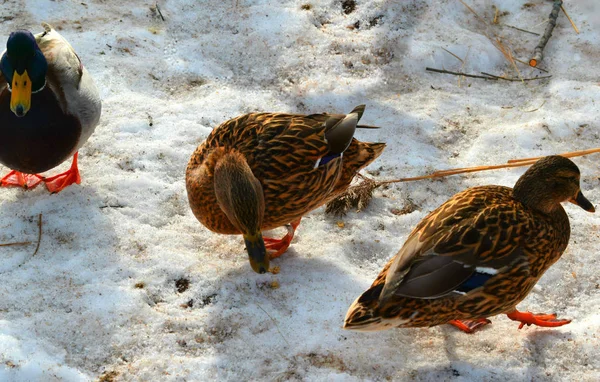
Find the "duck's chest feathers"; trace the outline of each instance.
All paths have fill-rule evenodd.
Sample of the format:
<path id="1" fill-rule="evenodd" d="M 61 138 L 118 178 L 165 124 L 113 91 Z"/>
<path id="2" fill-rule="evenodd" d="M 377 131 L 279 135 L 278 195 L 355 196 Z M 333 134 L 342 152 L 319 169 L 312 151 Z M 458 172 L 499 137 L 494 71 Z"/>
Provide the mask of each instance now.
<path id="1" fill-rule="evenodd" d="M 32 95 L 30 111 L 23 117 L 16 117 L 10 109 L 10 93 L 7 88 L 0 95 L 0 151 L 0 162 L 11 169 L 26 173 L 37 173 L 46 171 L 55 167 L 70 157 L 77 150 L 82 130 L 81 124 L 74 116 L 64 113 L 57 99 L 48 86 L 41 91 Z"/>
<path id="2" fill-rule="evenodd" d="M 570 226 L 567 214 L 561 206 L 552 213 L 550 219 L 537 219 L 533 229 L 539 234 L 531 237 L 528 243 L 528 247 L 532 249 L 529 253 L 530 271 L 533 277 L 539 277 L 553 264 L 560 259 L 568 244 L 570 236 Z"/>

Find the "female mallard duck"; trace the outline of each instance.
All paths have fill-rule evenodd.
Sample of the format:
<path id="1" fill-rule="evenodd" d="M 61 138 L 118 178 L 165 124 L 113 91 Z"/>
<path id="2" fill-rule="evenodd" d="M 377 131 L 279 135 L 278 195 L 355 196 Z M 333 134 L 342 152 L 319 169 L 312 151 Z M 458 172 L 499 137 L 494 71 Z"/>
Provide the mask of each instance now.
<path id="1" fill-rule="evenodd" d="M 187 193 L 192 210 L 198 220 L 211 231 L 223 234 L 243 234 L 252 269 L 260 274 L 269 271 L 269 260 L 280 255 L 286 250 L 303 215 L 329 201 L 347 188 L 358 171 L 369 164 L 379 156 L 385 147 L 384 143 L 364 143 L 352 138 L 356 128 L 367 127 L 358 123 L 364 111 L 364 105 L 360 105 L 347 115 L 331 114 L 317 114 L 307 115 L 272 113 L 250 113 L 228 121 L 218 126 L 196 150 L 191 157 L 186 172 Z M 262 237 L 261 231 L 275 228 L 285 224 L 289 232 L 280 240 Z M 267 249 L 275 252 L 267 255 Z"/>
<path id="2" fill-rule="evenodd" d="M 0 180 L 1 186 L 17 186 L 31 188 L 43 181 L 50 192 L 58 192 L 72 183 L 81 183 L 77 163 L 77 152 L 90 136 L 98 123 L 101 111 L 101 104 L 97 90 L 87 70 L 83 67 L 79 58 L 67 41 L 47 24 L 42 24 L 45 31 L 34 36 L 27 30 L 14 31 L 8 38 L 6 51 L 2 55 L 0 61 L 0 140 L 0 163 L 14 170 Z M 48 178 L 36 174 L 56 167 L 72 155 L 73 160 L 70 170 Z"/>
<path id="3" fill-rule="evenodd" d="M 560 202 L 569 201 L 590 212 L 594 212 L 594 207 L 582 194 L 579 183 L 580 173 L 576 165 L 568 159 L 560 156 L 549 156 L 538 161 L 522 175 L 513 188 L 498 186 L 473 187 L 457 194 L 423 219 L 411 233 L 401 250 L 387 264 L 369 289 L 360 296 L 349 308 L 344 325 L 345 329 L 370 331 L 396 327 L 425 327 L 450 323 L 467 332 L 490 322 L 487 317 L 503 313 L 522 324 L 552 327 L 568 324 L 570 320 L 558 320 L 554 314 L 547 315 L 516 311 L 516 305 L 525 298 L 546 270 L 560 258 L 568 243 L 570 234 L 569 220 Z"/>

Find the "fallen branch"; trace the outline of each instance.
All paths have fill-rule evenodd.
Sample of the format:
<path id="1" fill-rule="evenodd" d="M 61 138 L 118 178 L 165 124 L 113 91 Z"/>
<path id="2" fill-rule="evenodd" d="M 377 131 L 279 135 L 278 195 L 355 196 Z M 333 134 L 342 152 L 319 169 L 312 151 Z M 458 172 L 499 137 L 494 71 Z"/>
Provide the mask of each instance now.
<path id="1" fill-rule="evenodd" d="M 543 58 L 543 51 L 551 36 L 554 29 L 556 25 L 558 15 L 563 3 L 562 0 L 555 0 L 553 6 L 552 10 L 549 17 L 548 23 L 545 29 L 544 35 L 542 37 L 540 41 L 534 50 L 533 56 L 529 62 L 529 66 L 536 67 Z"/>
<path id="2" fill-rule="evenodd" d="M 349 209 L 355 208 L 359 211 L 366 208 L 372 198 L 373 191 L 383 185 L 395 183 L 407 182 L 445 177 L 459 174 L 477 172 L 499 169 L 519 167 L 531 165 L 545 156 L 507 160 L 506 164 L 477 166 L 444 170 L 439 170 L 429 174 L 421 176 L 380 181 L 376 181 L 359 174 L 358 175 L 363 181 L 357 185 L 349 187 L 344 193 L 327 203 L 326 213 L 337 215 L 345 215 Z M 558 155 L 569 158 L 588 155 L 595 153 L 600 153 L 600 148 L 563 153 Z"/>
<path id="3" fill-rule="evenodd" d="M 530 78 L 510 78 L 499 76 L 493 75 L 485 72 L 481 72 L 481 74 L 492 77 L 492 78 L 505 80 L 508 81 L 515 81 L 519 82 L 524 81 L 530 81 L 543 79 L 550 78 L 553 76 L 551 75 L 538 77 Z"/>
<path id="4" fill-rule="evenodd" d="M 455 75 L 468 77 L 473 78 L 479 78 L 489 80 L 498 80 L 487 76 L 482 76 L 464 73 L 460 72 L 456 72 L 445 70 L 426 67 L 426 71 L 429 71 L 438 73 Z"/>

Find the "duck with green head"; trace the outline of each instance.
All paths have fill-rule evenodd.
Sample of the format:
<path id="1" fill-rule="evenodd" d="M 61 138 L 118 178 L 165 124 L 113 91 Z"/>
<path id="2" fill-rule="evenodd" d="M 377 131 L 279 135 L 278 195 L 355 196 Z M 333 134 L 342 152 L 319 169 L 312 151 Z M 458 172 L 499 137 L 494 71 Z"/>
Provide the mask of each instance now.
<path id="1" fill-rule="evenodd" d="M 519 328 L 530 324 L 547 327 L 566 325 L 570 320 L 557 319 L 554 314 L 535 314 L 517 311 L 516 307 L 529 293 L 547 269 L 559 259 L 567 247 L 570 235 L 569 219 L 560 203 L 570 202 L 589 212 L 595 212 L 594 207 L 584 196 L 580 188 L 580 173 L 578 167 L 570 160 L 561 156 L 550 156 L 539 160 L 522 175 L 513 188 L 498 186 L 473 187 L 457 194 L 425 217 L 414 229 L 400 250 L 386 265 L 368 290 L 355 300 L 348 310 L 344 324 L 344 329 L 366 331 L 380 330 L 395 327 L 426 327 L 451 323 L 467 333 L 490 322 L 488 317 L 504 313 L 511 319 L 521 323 Z"/>
<path id="2" fill-rule="evenodd" d="M 45 32 L 35 35 L 26 30 L 19 30 L 10 34 L 6 49 L 0 58 L 0 141 L 4 143 L 0 148 L 0 162 L 13 170 L 0 181 L 0 186 L 16 186 L 31 188 L 43 181 L 51 192 L 58 192 L 72 183 L 81 183 L 77 163 L 77 152 L 93 132 L 99 120 L 101 108 L 98 92 L 89 74 L 68 42 L 47 24 L 43 24 Z M 38 174 L 57 166 L 73 155 L 72 167 L 66 172 L 46 178 Z"/>
<path id="3" fill-rule="evenodd" d="M 383 143 L 364 143 L 353 138 L 355 129 L 372 127 L 358 124 L 364 110 L 363 104 L 348 114 L 324 114 L 251 113 L 230 120 L 215 128 L 191 156 L 186 173 L 187 194 L 193 213 L 202 224 L 212 231 L 223 234 L 243 234 L 252 269 L 258 273 L 264 273 L 270 270 L 270 260 L 282 254 L 288 248 L 302 216 L 332 199 L 347 188 L 358 171 L 369 164 L 379 156 L 385 147 Z M 263 238 L 262 231 L 286 225 L 288 232 L 282 239 Z"/>

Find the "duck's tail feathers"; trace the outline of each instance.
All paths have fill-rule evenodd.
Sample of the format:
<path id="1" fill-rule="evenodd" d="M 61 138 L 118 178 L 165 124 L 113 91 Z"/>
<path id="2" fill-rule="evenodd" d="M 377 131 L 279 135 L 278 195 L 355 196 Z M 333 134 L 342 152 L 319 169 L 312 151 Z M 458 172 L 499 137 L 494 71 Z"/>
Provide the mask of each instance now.
<path id="1" fill-rule="evenodd" d="M 386 146 L 386 143 L 377 143 L 363 142 L 357 141 L 358 147 L 358 161 L 360 164 L 360 168 L 363 168 L 371 163 L 381 155 Z"/>
<path id="2" fill-rule="evenodd" d="M 328 121 L 325 122 L 326 127 L 325 136 L 330 153 L 337 154 L 343 153 L 348 147 L 352 141 L 358 122 L 364 112 L 365 105 L 361 105 L 356 107 L 348 114 L 341 119 L 332 116 Z"/>
<path id="3" fill-rule="evenodd" d="M 393 325 L 387 320 L 377 314 L 377 309 L 378 305 L 377 300 L 377 295 L 381 290 L 381 286 L 376 286 L 370 288 L 354 301 L 348 310 L 344 322 L 343 329 L 361 331 L 375 331 L 388 329 L 396 325 Z"/>

